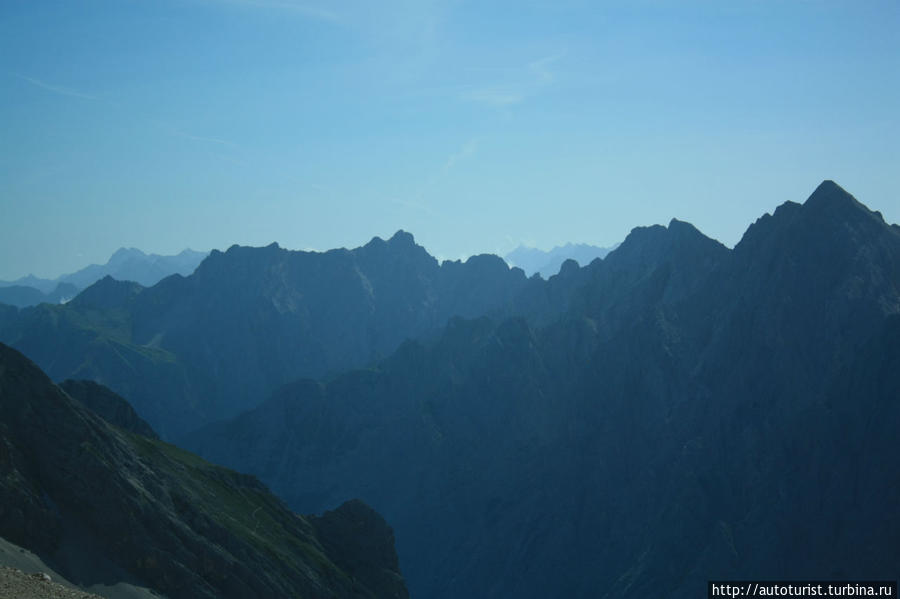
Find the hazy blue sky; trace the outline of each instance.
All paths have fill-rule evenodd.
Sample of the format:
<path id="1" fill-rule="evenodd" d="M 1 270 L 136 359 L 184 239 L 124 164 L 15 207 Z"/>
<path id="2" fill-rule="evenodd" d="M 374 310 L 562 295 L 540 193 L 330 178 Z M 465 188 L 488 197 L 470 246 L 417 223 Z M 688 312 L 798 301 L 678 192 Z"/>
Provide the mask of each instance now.
<path id="1" fill-rule="evenodd" d="M 54 276 L 106 258 L 121 245 L 161 253 L 275 242 L 291 249 L 353 247 L 403 227 L 433 254 L 450 259 L 478 252 L 507 252 L 520 243 L 546 248 L 568 241 L 613 245 L 634 226 L 688 219 L 707 234 L 732 246 L 751 222 L 785 200 L 803 201 L 822 179 L 832 178 L 892 223 L 900 218 L 900 2 L 783 0 L 647 1 L 400 1 L 319 2 L 298 0 L 2 0 L 0 15 L 0 280 L 26 275 Z"/>

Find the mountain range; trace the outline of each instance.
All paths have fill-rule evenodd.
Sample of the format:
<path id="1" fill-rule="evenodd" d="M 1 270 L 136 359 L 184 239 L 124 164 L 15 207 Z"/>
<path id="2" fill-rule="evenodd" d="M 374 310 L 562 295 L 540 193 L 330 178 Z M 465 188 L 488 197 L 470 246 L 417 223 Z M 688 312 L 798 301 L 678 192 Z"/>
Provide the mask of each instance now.
<path id="1" fill-rule="evenodd" d="M 62 303 L 74 297 L 82 290 L 104 277 L 109 276 L 121 281 L 135 281 L 144 286 L 152 286 L 164 278 L 172 274 L 189 275 L 209 253 L 186 249 L 176 255 L 169 256 L 154 254 L 146 254 L 137 248 L 119 248 L 104 265 L 92 264 L 74 273 L 61 275 L 55 279 L 44 279 L 29 275 L 13 281 L 0 281 L 0 303 L 21 307 L 36 305 L 44 302 L 53 304 Z"/>
<path id="2" fill-rule="evenodd" d="M 80 289 L 71 283 L 59 282 L 49 292 L 44 292 L 35 287 L 10 283 L 0 284 L 0 303 L 20 307 L 25 307 L 45 303 L 59 304 L 64 303 L 79 293 Z"/>
<path id="3" fill-rule="evenodd" d="M 900 227 L 888 223 L 829 180 L 801 204 L 788 201 L 752 224 L 732 250 L 681 221 L 636 229 L 610 254 L 583 265 L 568 259 L 545 281 L 488 255 L 439 264 L 405 232 L 349 251 L 291 252 L 275 246 L 212 252 L 190 276 L 172 276 L 151 287 L 103 278 L 64 306 L 0 307 L 0 339 L 28 355 L 54 379 L 91 378 L 127 398 L 149 427 L 213 462 L 257 476 L 297 513 L 318 513 L 358 496 L 390 522 L 408 588 L 416 597 L 696 597 L 711 579 L 894 579 L 898 564 L 900 455 L 893 430 L 900 412 Z"/>
<path id="4" fill-rule="evenodd" d="M 275 244 L 263 248 L 231 247 L 225 252 L 214 250 L 190 276 L 172 275 L 150 288 L 106 276 L 64 305 L 41 305 L 0 315 L 0 337 L 36 361 L 55 380 L 74 378 L 97 380 L 129 399 L 138 411 L 165 438 L 172 438 L 212 421 L 234 415 L 253 406 L 282 385 L 302 377 L 319 377 L 372 363 L 392 352 L 403 340 L 437 332 L 451 315 L 473 317 L 506 307 L 521 291 L 532 285 L 520 269 L 510 269 L 498 256 L 473 256 L 465 262 L 438 262 L 402 230 L 387 241 L 377 238 L 355 250 L 338 249 L 322 253 L 284 250 Z"/>
<path id="5" fill-rule="evenodd" d="M 453 319 L 437 339 L 407 343 L 375 368 L 285 386 L 259 407 L 227 422 L 212 424 L 183 440 L 185 445 L 211 460 L 257 474 L 295 509 L 316 510 L 348 495 L 363 497 L 391 522 L 413 596 L 544 597 L 696 597 L 710 579 L 892 579 L 900 559 L 897 545 L 900 460 L 892 427 L 900 415 L 900 231 L 828 181 L 802 205 L 788 202 L 753 225 L 732 251 L 683 222 L 637 229 L 603 260 L 559 276 L 583 277 L 584 283 L 573 288 L 566 312 L 551 324 L 535 327 L 528 318 Z"/>
<path id="6" fill-rule="evenodd" d="M 568 260 L 573 260 L 580 265 L 588 265 L 595 259 L 604 257 L 619 244 L 608 248 L 579 243 L 579 244 L 568 243 L 562 246 L 557 246 L 547 251 L 521 245 L 504 256 L 505 261 L 512 266 L 522 268 L 527 277 L 537 274 L 546 279 L 558 273 L 563 263 Z"/>

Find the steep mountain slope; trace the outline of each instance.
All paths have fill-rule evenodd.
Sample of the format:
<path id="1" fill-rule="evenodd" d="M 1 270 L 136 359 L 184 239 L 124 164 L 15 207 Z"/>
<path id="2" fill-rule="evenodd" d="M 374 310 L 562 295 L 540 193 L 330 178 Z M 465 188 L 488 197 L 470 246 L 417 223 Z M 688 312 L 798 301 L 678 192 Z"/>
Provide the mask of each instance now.
<path id="1" fill-rule="evenodd" d="M 893 578 L 900 559 L 900 521 L 892 508 L 900 499 L 898 446 L 889 424 L 897 421 L 900 381 L 894 373 L 900 318 L 900 227 L 888 225 L 832 182 L 824 182 L 803 205 L 788 203 L 753 224 L 733 252 L 684 223 L 636 229 L 616 251 L 584 268 L 568 267 L 541 288 L 526 286 L 522 303 L 545 301 L 554 285 L 568 287 L 567 314 L 541 327 L 522 319 L 452 320 L 438 340 L 405 344 L 376 368 L 287 385 L 258 408 L 225 423 L 210 425 L 186 441 L 203 456 L 259 475 L 295 509 L 314 511 L 348 494 L 368 501 L 395 525 L 399 553 L 413 594 L 434 597 L 591 597 L 698 596 L 710 578 Z"/>
<path id="2" fill-rule="evenodd" d="M 132 578 L 170 597 L 407 597 L 398 569 L 391 531 L 377 514 L 360 502 L 350 502 L 321 517 L 303 518 L 289 511 L 254 478 L 211 465 L 175 447 L 110 425 L 57 387 L 35 365 L 13 349 L 0 345 L 0 499 L 0 536 L 45 556 L 73 582 L 87 586 L 99 580 Z"/>
<path id="3" fill-rule="evenodd" d="M 188 376 L 185 368 L 170 351 L 133 343 L 131 333 L 132 326 L 128 306 L 144 288 L 135 283 L 116 281 L 107 276 L 65 305 L 43 305 L 14 312 L 0 308 L 0 328 L 3 340 L 17 339 L 17 349 L 36 360 L 52 379 L 59 381 L 69 378 L 94 380 L 106 385 L 132 401 L 141 415 L 166 414 L 167 420 L 186 421 L 194 411 L 193 403 L 198 399 L 187 384 Z"/>
<path id="4" fill-rule="evenodd" d="M 333 250 L 325 253 L 287 251 L 276 246 L 249 248 L 234 246 L 225 253 L 214 251 L 190 277 L 172 276 L 149 288 L 104 278 L 64 306 L 42 306 L 23 310 L 0 328 L 0 337 L 36 361 L 55 380 L 79 378 L 99 381 L 127 398 L 164 438 L 172 438 L 204 423 L 232 415 L 253 406 L 283 384 L 304 376 L 316 377 L 372 362 L 394 350 L 403 340 L 436 331 L 453 315 L 472 317 L 506 306 L 529 283 L 520 269 L 511 269 L 497 256 L 475 256 L 464 262 L 439 263 L 402 230 L 387 241 L 376 238 L 361 248 Z"/>
<path id="5" fill-rule="evenodd" d="M 107 388 L 93 381 L 68 379 L 59 384 L 60 389 L 66 392 L 69 396 L 82 404 L 109 423 L 126 430 L 150 438 L 157 439 L 158 437 L 152 427 L 139 417 L 127 401 Z"/>

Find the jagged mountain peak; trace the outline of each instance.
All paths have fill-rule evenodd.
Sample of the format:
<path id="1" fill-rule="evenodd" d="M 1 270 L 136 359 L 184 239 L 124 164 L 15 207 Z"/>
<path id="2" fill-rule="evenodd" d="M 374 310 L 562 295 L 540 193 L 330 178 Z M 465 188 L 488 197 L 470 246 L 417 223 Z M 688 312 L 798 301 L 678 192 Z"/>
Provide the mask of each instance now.
<path id="1" fill-rule="evenodd" d="M 679 238 L 692 238 L 710 241 L 714 241 L 698 230 L 695 226 L 688 222 L 680 220 L 676 218 L 672 218 L 667 226 L 659 225 L 660 224 L 640 227 L 635 227 L 631 232 L 622 245 L 628 244 L 630 238 L 632 243 L 636 240 L 659 239 L 673 240 Z"/>
<path id="2" fill-rule="evenodd" d="M 129 248 L 121 247 L 114 252 L 107 263 L 111 265 L 123 262 L 132 257 L 146 257 L 147 255 L 139 249 L 131 247 Z"/>
<path id="3" fill-rule="evenodd" d="M 410 246 L 415 246 L 416 244 L 414 237 L 412 234 L 404 230 L 400 229 L 390 238 L 388 242 L 394 244 L 400 244 Z"/>
<path id="4" fill-rule="evenodd" d="M 579 265 L 577 261 L 570 258 L 565 260 L 562 264 L 560 269 L 558 275 L 562 277 L 568 277 L 573 275 L 579 270 Z"/>
<path id="5" fill-rule="evenodd" d="M 414 268 L 436 269 L 439 265 L 436 259 L 422 246 L 416 243 L 413 235 L 403 230 L 399 230 L 386 241 L 376 236 L 365 245 L 350 251 L 361 263 L 374 264 L 380 264 L 386 267 L 390 263 L 413 263 L 418 265 Z"/>
<path id="6" fill-rule="evenodd" d="M 656 225 L 634 228 L 619 247 L 610 253 L 607 259 L 610 263 L 628 264 L 667 261 L 678 257 L 686 252 L 693 255 L 698 252 L 712 254 L 727 253 L 727 248 L 719 242 L 706 236 L 691 224 L 673 218 L 668 226 Z"/>
<path id="7" fill-rule="evenodd" d="M 84 290 L 69 302 L 74 306 L 100 308 L 111 308 L 124 306 L 128 301 L 145 289 L 140 284 L 132 281 L 121 281 L 114 278 L 110 275 L 107 275 Z"/>
<path id="8" fill-rule="evenodd" d="M 265 246 L 244 246 L 237 244 L 233 244 L 226 250 L 225 254 L 237 254 L 260 253 L 267 251 L 280 250 L 281 248 L 277 242 L 273 242 Z M 222 253 L 214 250 L 212 251 L 216 253 Z"/>
<path id="9" fill-rule="evenodd" d="M 809 197 L 803 205 L 805 211 L 815 214 L 821 214 L 836 220 L 847 222 L 872 221 L 881 224 L 885 224 L 880 212 L 870 210 L 853 196 L 833 181 L 825 179 Z"/>
<path id="10" fill-rule="evenodd" d="M 214 249 L 209 254 L 197 267 L 193 274 L 201 279 L 218 278 L 241 278 L 237 273 L 245 274 L 251 271 L 263 272 L 259 267 L 275 260 L 280 256 L 287 255 L 289 251 L 281 248 L 277 243 L 273 242 L 267 246 L 244 246 L 237 244 L 233 244 L 224 252 Z"/>
<path id="11" fill-rule="evenodd" d="M 496 255 L 492 254 L 479 254 L 471 256 L 465 260 L 465 264 L 478 267 L 482 269 L 500 270 L 505 271 L 510 270 L 509 266 L 503 259 Z"/>
<path id="12" fill-rule="evenodd" d="M 360 249 L 372 249 L 380 247 L 389 247 L 393 249 L 414 248 L 419 248 L 412 234 L 402 229 L 398 229 L 387 241 L 379 236 L 375 236 Z"/>
<path id="13" fill-rule="evenodd" d="M 858 203 L 853 196 L 832 180 L 825 180 L 817 186 L 817 187 L 809 197 L 806 202 L 807 205 L 839 204 Z"/>
<path id="14" fill-rule="evenodd" d="M 817 247 L 832 253 L 843 247 L 849 252 L 855 252 L 854 248 L 860 244 L 869 244 L 886 232 L 890 234 L 895 228 L 886 224 L 880 212 L 870 210 L 832 180 L 824 180 L 802 205 L 789 201 L 780 204 L 772 214 L 765 214 L 749 227 L 735 249 L 739 255 L 746 253 L 756 253 L 767 248 L 779 247 L 782 251 L 796 246 Z"/>
<path id="15" fill-rule="evenodd" d="M 688 222 L 679 220 L 676 218 L 672 218 L 669 223 L 667 229 L 672 234 L 706 237 L 692 224 Z"/>

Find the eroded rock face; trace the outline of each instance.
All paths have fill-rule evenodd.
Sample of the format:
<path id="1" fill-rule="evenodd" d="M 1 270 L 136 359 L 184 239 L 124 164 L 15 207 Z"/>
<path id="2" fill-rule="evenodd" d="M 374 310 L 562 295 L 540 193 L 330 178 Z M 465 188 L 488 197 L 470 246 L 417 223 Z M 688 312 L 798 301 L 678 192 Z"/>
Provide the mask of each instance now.
<path id="1" fill-rule="evenodd" d="M 406 597 L 389 531 L 377 527 L 378 517 L 367 512 L 363 531 L 381 535 L 375 538 L 348 536 L 337 526 L 338 539 L 331 536 L 331 528 L 319 532 L 308 520 L 287 510 L 257 479 L 211 465 L 175 447 L 110 424 L 55 386 L 35 365 L 13 349 L 0 344 L 0 459 L 5 466 L 0 491 L 3 500 L 0 515 L 0 535 L 63 564 L 65 576 L 74 582 L 88 584 L 124 573 L 170 597 L 250 597 L 254 596 L 377 597 L 386 573 L 365 568 L 367 548 L 388 553 L 369 556 L 372 564 L 393 566 L 394 596 Z M 85 561 L 95 565 L 93 572 L 78 571 Z M 356 567 L 351 575 L 337 561 Z"/>
<path id="2" fill-rule="evenodd" d="M 209 458 L 258 475 L 297 510 L 318 511 L 345 497 L 361 497 L 391 521 L 412 593 L 429 597 L 696 597 L 709 579 L 853 577 L 892 578 L 900 559 L 898 517 L 900 462 L 895 426 L 900 419 L 900 232 L 836 186 L 827 182 L 803 204 L 787 203 L 753 225 L 732 251 L 683 222 L 637 229 L 606 259 L 566 272 L 530 289 L 532 305 L 568 301 L 564 316 L 546 324 L 523 318 L 452 320 L 436 340 L 406 343 L 375 368 L 284 386 L 261 406 L 235 419 L 206 427 L 191 438 L 192 447 Z"/>

